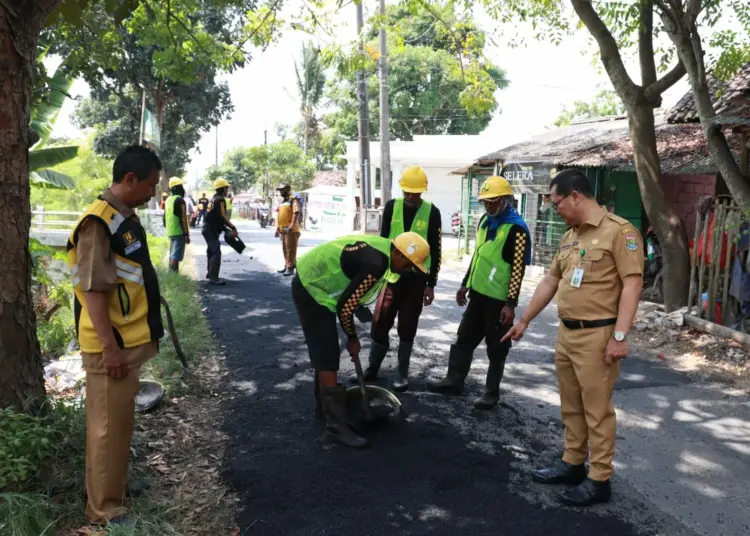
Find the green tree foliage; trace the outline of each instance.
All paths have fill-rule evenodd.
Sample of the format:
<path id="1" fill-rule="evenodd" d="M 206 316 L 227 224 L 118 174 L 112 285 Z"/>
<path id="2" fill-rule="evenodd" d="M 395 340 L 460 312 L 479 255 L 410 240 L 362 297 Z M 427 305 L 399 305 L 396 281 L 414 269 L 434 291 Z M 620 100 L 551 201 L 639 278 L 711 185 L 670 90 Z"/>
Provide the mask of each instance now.
<path id="1" fill-rule="evenodd" d="M 336 76 L 328 86 L 327 95 L 337 110 L 323 117 L 325 124 L 335 129 L 348 140 L 357 136 L 357 108 L 355 70 L 363 66 L 370 73 L 367 79 L 370 115 L 370 128 L 375 138 L 379 137 L 379 85 L 374 65 L 379 57 L 376 36 L 380 24 L 385 24 L 389 40 L 390 134 L 395 139 L 411 140 L 417 134 L 477 134 L 486 127 L 497 108 L 495 92 L 508 84 L 503 72 L 484 56 L 486 35 L 467 18 L 458 16 L 452 3 L 446 6 L 424 2 L 413 2 L 389 7 L 384 21 L 374 20 L 374 24 L 367 36 L 368 57 L 364 58 L 330 49 L 326 51 L 326 60 L 338 66 Z"/>
<path id="2" fill-rule="evenodd" d="M 569 125 L 574 121 L 599 117 L 612 116 L 616 116 L 625 114 L 625 108 L 621 100 L 616 93 L 610 90 L 602 90 L 590 101 L 584 101 L 580 100 L 573 102 L 573 109 L 564 108 L 553 124 L 558 127 Z"/>
<path id="3" fill-rule="evenodd" d="M 315 169 L 315 165 L 294 140 L 288 139 L 276 143 L 247 148 L 236 148 L 226 153 L 221 166 L 208 168 L 205 180 L 208 184 L 220 176 L 228 180 L 234 191 L 244 190 L 254 185 L 258 185 L 266 197 L 272 194 L 279 183 L 289 182 L 295 190 L 302 190 L 310 187 Z"/>
<path id="4" fill-rule="evenodd" d="M 301 121 L 299 127 L 301 131 L 303 149 L 307 154 L 310 147 L 310 141 L 318 138 L 320 134 L 319 123 L 316 113 L 322 99 L 326 80 L 324 69 L 319 57 L 320 51 L 311 41 L 303 44 L 301 52 L 301 62 L 295 62 L 295 71 L 300 105 Z"/>

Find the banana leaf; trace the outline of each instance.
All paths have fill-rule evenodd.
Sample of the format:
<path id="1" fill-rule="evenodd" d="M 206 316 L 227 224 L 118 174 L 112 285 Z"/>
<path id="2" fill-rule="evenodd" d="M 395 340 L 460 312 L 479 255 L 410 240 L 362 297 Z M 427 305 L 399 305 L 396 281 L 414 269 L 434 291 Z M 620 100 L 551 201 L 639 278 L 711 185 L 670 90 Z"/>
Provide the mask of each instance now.
<path id="1" fill-rule="evenodd" d="M 60 111 L 68 95 L 70 89 L 74 81 L 63 63 L 57 69 L 54 75 L 49 81 L 50 92 L 47 98 L 43 101 L 37 104 L 32 111 L 32 115 L 30 125 L 33 131 L 37 133 L 40 138 L 35 145 L 42 144 L 47 142 L 51 134 Z"/>
<path id="2" fill-rule="evenodd" d="M 49 169 L 45 169 L 43 170 L 31 172 L 29 176 L 30 183 L 34 186 L 55 189 L 75 189 L 75 183 L 73 178 L 65 174 Z"/>
<path id="3" fill-rule="evenodd" d="M 39 171 L 44 169 L 53 167 L 59 164 L 74 159 L 78 154 L 79 146 L 63 146 L 59 147 L 53 147 L 29 151 L 29 171 Z"/>

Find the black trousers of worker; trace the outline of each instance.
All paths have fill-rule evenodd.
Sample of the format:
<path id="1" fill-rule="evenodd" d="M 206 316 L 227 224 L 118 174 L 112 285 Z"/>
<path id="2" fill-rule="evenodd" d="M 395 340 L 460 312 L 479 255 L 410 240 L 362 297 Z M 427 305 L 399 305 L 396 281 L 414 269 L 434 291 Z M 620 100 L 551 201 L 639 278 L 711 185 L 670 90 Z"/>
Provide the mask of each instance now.
<path id="1" fill-rule="evenodd" d="M 500 324 L 500 314 L 506 303 L 475 292 L 470 291 L 469 301 L 459 326 L 457 339 L 453 347 L 461 353 L 467 361 L 463 380 L 468 373 L 474 351 L 484 338 L 487 345 L 487 356 L 491 363 L 495 361 L 499 369 L 499 377 L 501 378 L 507 356 L 512 346 L 511 341 L 501 342 L 502 338 L 510 328 Z"/>
<path id="2" fill-rule="evenodd" d="M 221 247 L 219 239 L 221 233 L 205 227 L 204 226 L 202 233 L 207 245 L 207 251 L 208 267 L 207 274 L 209 278 L 218 278 L 221 265 Z"/>
<path id="3" fill-rule="evenodd" d="M 298 315 L 305 339 L 311 364 L 316 371 L 338 371 L 340 362 L 340 348 L 336 315 L 324 306 L 319 304 L 315 300 L 304 287 L 296 274 L 291 284 L 292 296 Z"/>
<path id="4" fill-rule="evenodd" d="M 372 340 L 384 346 L 389 346 L 389 333 L 395 322 L 396 316 L 398 316 L 398 334 L 401 342 L 412 343 L 416 335 L 419 320 L 423 307 L 423 299 L 427 281 L 423 278 L 418 278 L 403 276 L 396 283 L 387 285 L 375 308 L 371 333 Z"/>

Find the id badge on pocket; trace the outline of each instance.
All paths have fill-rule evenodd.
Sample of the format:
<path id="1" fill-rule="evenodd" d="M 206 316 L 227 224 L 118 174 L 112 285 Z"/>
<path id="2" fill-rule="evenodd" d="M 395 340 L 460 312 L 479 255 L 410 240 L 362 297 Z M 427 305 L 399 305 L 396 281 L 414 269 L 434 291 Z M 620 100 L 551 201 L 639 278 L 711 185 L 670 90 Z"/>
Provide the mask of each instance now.
<path id="1" fill-rule="evenodd" d="M 581 287 L 584 274 L 584 268 L 580 267 L 574 268 L 574 271 L 571 280 L 570 285 L 575 288 L 579 288 Z"/>

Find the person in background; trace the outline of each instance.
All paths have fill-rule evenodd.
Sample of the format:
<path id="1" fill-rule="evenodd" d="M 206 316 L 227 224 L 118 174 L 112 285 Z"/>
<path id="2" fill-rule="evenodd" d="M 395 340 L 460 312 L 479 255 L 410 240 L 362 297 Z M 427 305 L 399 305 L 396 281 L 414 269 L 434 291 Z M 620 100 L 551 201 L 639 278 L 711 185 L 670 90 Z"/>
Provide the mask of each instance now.
<path id="1" fill-rule="evenodd" d="M 531 251 L 529 231 L 523 219 L 512 206 L 513 192 L 506 178 L 495 176 L 487 179 L 480 188 L 479 199 L 487 210 L 477 224 L 476 248 L 469 267 L 455 299 L 460 307 L 469 303 L 459 326 L 456 342 L 451 346 L 447 375 L 443 380 L 427 384 L 431 391 L 449 394 L 460 394 L 463 390 L 475 350 L 482 340 L 486 340 L 489 364 L 483 395 L 474 402 L 474 407 L 479 410 L 490 410 L 499 403 L 499 388 L 511 342 L 501 340 L 512 325 L 526 267 L 531 262 Z"/>
<path id="2" fill-rule="evenodd" d="M 233 197 L 233 192 L 229 191 L 226 198 L 228 219 L 229 217 L 230 221 L 232 219 Z"/>
<path id="3" fill-rule="evenodd" d="M 353 360 L 359 358 L 360 346 L 353 319 L 354 311 L 361 305 L 375 299 L 385 283 L 385 277 L 388 272 L 401 274 L 413 269 L 426 274 L 425 261 L 429 255 L 429 246 L 423 238 L 414 232 L 400 234 L 392 240 L 378 236 L 362 235 L 343 237 L 315 247 L 299 259 L 297 273 L 292 282 L 292 296 L 300 321 L 315 375 L 314 385 L 317 417 L 326 419 L 325 438 L 355 448 L 367 446 L 367 440 L 353 433 L 346 421 L 346 389 L 338 383 L 337 375 L 340 359 L 340 351 L 336 320 L 337 316 L 348 341 L 346 347 Z"/>
<path id="4" fill-rule="evenodd" d="M 141 366 L 157 354 L 159 340 L 164 334 L 161 316 L 159 283 L 149 255 L 147 235 L 134 210 L 155 196 L 162 164 L 156 154 L 144 147 L 135 145 L 125 148 L 114 160 L 112 185 L 86 209 L 67 242 L 67 262 L 73 278 L 77 338 L 81 347 L 83 368 L 86 372 L 86 518 L 94 524 L 133 524 L 124 503 L 135 407 L 135 397 L 138 390 Z"/>
<path id="5" fill-rule="evenodd" d="M 425 264 L 429 271 L 427 276 L 420 273 L 407 273 L 400 276 L 391 277 L 376 305 L 371 332 L 372 342 L 368 366 L 365 373 L 365 381 L 375 381 L 382 363 L 389 349 L 389 334 L 398 315 L 398 331 L 399 339 L 397 376 L 393 382 L 393 389 L 399 392 L 407 390 L 409 385 L 408 376 L 411 356 L 422 308 L 432 304 L 441 261 L 441 217 L 439 209 L 429 202 L 422 199 L 422 195 L 427 189 L 427 176 L 420 166 L 409 166 L 403 172 L 399 183 L 404 195 L 400 198 L 389 201 L 384 208 L 380 236 L 393 239 L 407 230 L 415 232 L 428 242 L 431 252 Z"/>
<path id="6" fill-rule="evenodd" d="M 167 198 L 165 205 L 164 218 L 164 223 L 170 242 L 169 267 L 170 271 L 175 272 L 179 272 L 179 263 L 184 259 L 185 245 L 190 243 L 190 235 L 187 212 L 187 205 L 184 197 L 185 193 L 182 180 L 176 177 L 169 179 L 169 185 L 171 196 Z"/>
<path id="7" fill-rule="evenodd" d="M 195 201 L 191 195 L 186 195 L 184 199 L 186 204 L 186 210 L 190 226 L 193 227 L 195 226 L 195 221 L 194 214 L 195 216 L 196 206 Z"/>
<path id="8" fill-rule="evenodd" d="M 161 195 L 160 203 L 159 204 L 159 208 L 162 210 L 164 210 L 166 202 L 167 199 L 169 195 L 167 192 L 163 192 Z"/>
<path id="9" fill-rule="evenodd" d="M 277 272 L 285 276 L 290 276 L 294 275 L 296 263 L 296 258 L 298 243 L 300 235 L 299 225 L 300 211 L 300 207 L 298 199 L 291 195 L 291 185 L 287 183 L 283 183 L 277 190 L 283 199 L 278 208 L 277 225 L 275 235 L 277 238 L 281 237 L 282 246 L 285 262 L 285 268 Z"/>
<path id="10" fill-rule="evenodd" d="M 205 219 L 207 212 L 209 204 L 209 200 L 207 197 L 206 192 L 202 192 L 201 196 L 198 200 L 197 206 L 199 211 L 199 215 L 198 217 L 197 224 L 205 223 Z"/>
<path id="11" fill-rule="evenodd" d="M 237 230 L 228 217 L 225 197 L 230 185 L 224 178 L 217 178 L 213 185 L 215 194 L 208 206 L 202 230 L 202 234 L 207 244 L 207 253 L 208 263 L 207 278 L 212 285 L 224 285 L 225 283 L 219 276 L 221 264 L 221 248 L 219 238 L 223 232 L 228 231 L 233 237 L 237 237 Z"/>
<path id="12" fill-rule="evenodd" d="M 611 213 L 597 202 L 592 185 L 584 173 L 576 169 L 566 169 L 555 176 L 550 185 L 552 206 L 570 228 L 564 235 L 548 272 L 537 288 L 521 319 L 505 336 L 504 340 L 520 340 L 531 323 L 557 294 L 559 321 L 555 358 L 565 435 L 564 455 L 552 466 L 533 471 L 532 478 L 536 481 L 549 484 L 565 484 L 576 486 L 561 493 L 560 498 L 564 503 L 576 506 L 586 506 L 610 501 L 616 433 L 616 416 L 612 401 L 613 388 L 620 371 L 620 362 L 629 352 L 627 337 L 635 317 L 643 284 L 644 259 L 642 239 L 639 232 L 626 220 Z M 587 475 L 585 464 L 587 457 L 591 464 Z"/>

